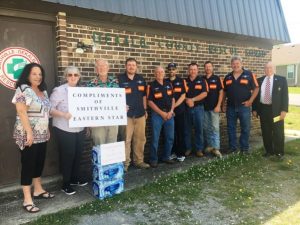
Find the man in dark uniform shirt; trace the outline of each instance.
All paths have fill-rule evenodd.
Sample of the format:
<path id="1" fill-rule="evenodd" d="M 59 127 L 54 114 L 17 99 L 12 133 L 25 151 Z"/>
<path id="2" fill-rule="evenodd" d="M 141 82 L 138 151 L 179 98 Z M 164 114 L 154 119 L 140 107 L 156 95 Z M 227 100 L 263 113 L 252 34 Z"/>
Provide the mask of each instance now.
<path id="1" fill-rule="evenodd" d="M 185 133 L 185 108 L 186 86 L 186 81 L 176 75 L 177 71 L 177 64 L 175 63 L 169 63 L 167 67 L 167 69 L 169 73 L 169 78 L 165 79 L 169 82 L 171 82 L 173 89 L 173 93 L 175 100 L 174 112 L 175 114 L 174 118 L 175 128 L 174 141 L 173 148 L 171 158 L 177 158 L 177 160 L 181 162 L 184 161 L 185 157 L 185 139 L 184 141 Z M 173 155 L 174 153 L 174 157 L 172 157 Z"/>
<path id="2" fill-rule="evenodd" d="M 173 95 L 172 84 L 164 79 L 165 75 L 164 69 L 161 67 L 157 67 L 155 70 L 155 80 L 148 85 L 148 104 L 151 109 L 152 137 L 150 149 L 150 163 L 151 167 L 155 168 L 157 167 L 158 159 L 157 153 L 160 134 L 161 128 L 164 127 L 164 150 L 162 158 L 162 161 L 168 164 L 172 164 L 176 161 L 171 160 L 170 157 L 174 139 L 174 118 L 173 113 L 175 102 Z"/>
<path id="3" fill-rule="evenodd" d="M 280 158 L 282 158 L 284 154 L 284 119 L 288 110 L 289 101 L 288 98 L 288 88 L 287 81 L 285 77 L 274 74 L 274 66 L 272 62 L 268 62 L 265 66 L 264 70 L 266 75 L 258 78 L 258 82 L 260 87 L 260 91 L 254 102 L 253 107 L 253 115 L 260 117 L 261 128 L 265 152 L 264 156 L 267 157 L 274 155 Z"/>
<path id="4" fill-rule="evenodd" d="M 251 120 L 251 106 L 258 93 L 259 89 L 257 81 L 255 75 L 251 72 L 242 68 L 242 59 L 238 56 L 233 56 L 231 60 L 231 66 L 233 71 L 227 74 L 224 80 L 224 86 L 223 111 L 226 111 L 227 121 L 227 128 L 229 140 L 229 152 L 237 152 L 236 130 L 237 118 L 240 121 L 241 133 L 239 141 L 241 153 L 248 153 L 249 149 L 249 140 Z M 227 106 L 225 109 L 225 100 L 227 97 Z"/>
<path id="5" fill-rule="evenodd" d="M 127 115 L 126 137 L 125 146 L 126 157 L 125 166 L 125 171 L 127 171 L 130 164 L 131 159 L 130 158 L 131 148 L 132 147 L 133 151 L 133 161 L 136 167 L 141 168 L 150 168 L 149 164 L 144 162 L 144 146 L 146 142 L 145 130 L 147 114 L 146 83 L 144 79 L 141 75 L 137 74 L 137 61 L 133 58 L 128 58 L 125 65 L 127 71 L 119 76 L 119 85 L 121 88 L 125 88 L 126 98 L 126 103 L 128 108 Z M 134 144 L 131 147 L 131 143 Z"/>
<path id="6" fill-rule="evenodd" d="M 206 152 L 209 152 L 213 154 L 218 157 L 222 157 L 222 156 L 219 150 L 220 148 L 220 123 L 219 114 L 221 110 L 221 105 L 223 98 L 223 84 L 219 76 L 215 75 L 213 71 L 213 65 L 211 61 L 206 61 L 204 65 L 205 74 L 204 77 L 208 84 L 209 90 L 208 94 L 204 101 L 204 111 L 205 109 L 204 118 L 204 136 L 207 144 L 206 148 Z"/>
<path id="7" fill-rule="evenodd" d="M 187 152 L 186 150 L 186 156 L 190 155 L 192 150 L 192 141 L 191 143 L 192 135 L 192 127 L 194 126 L 195 130 L 194 135 L 196 155 L 198 157 L 202 157 L 204 156 L 203 152 L 204 148 L 203 129 L 204 115 L 204 108 L 203 104 L 208 92 L 208 86 L 206 81 L 201 77 L 198 74 L 199 71 L 198 64 L 193 62 L 188 65 L 188 69 L 189 75 L 186 81 L 187 85 L 186 102 L 187 107 L 186 108 L 186 135 L 185 140 Z"/>

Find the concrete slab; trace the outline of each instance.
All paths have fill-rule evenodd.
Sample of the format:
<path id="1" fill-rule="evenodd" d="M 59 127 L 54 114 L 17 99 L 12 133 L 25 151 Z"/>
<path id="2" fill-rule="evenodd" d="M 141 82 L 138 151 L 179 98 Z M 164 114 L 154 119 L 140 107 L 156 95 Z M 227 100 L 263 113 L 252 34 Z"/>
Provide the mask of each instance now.
<path id="1" fill-rule="evenodd" d="M 36 214 L 30 214 L 25 212 L 22 208 L 22 193 L 19 184 L 14 185 L 0 189 L 0 224 L 7 225 L 11 225 L 22 224 L 37 219 L 39 216 L 57 212 L 66 209 L 75 207 L 95 200 L 92 194 L 92 191 L 90 185 L 76 188 L 77 192 L 75 195 L 69 196 L 61 192 L 59 183 L 62 177 L 58 176 L 44 179 L 45 187 L 55 194 L 55 198 L 48 200 L 41 200 L 35 201 L 36 205 L 40 207 L 41 211 Z M 189 157 L 183 162 L 172 165 L 160 164 L 157 169 L 151 169 L 143 170 L 135 168 L 129 168 L 129 172 L 125 176 L 125 190 L 127 191 L 142 186 L 147 183 L 153 181 L 159 177 L 165 176 L 169 174 L 176 173 L 186 170 L 192 166 L 206 163 L 212 158 L 206 157 L 200 159 L 195 157 Z M 262 141 L 260 136 L 256 137 L 251 137 L 250 143 L 252 150 L 262 146 Z M 291 140 L 300 137 L 300 132 L 295 136 L 289 136 L 287 140 Z"/>

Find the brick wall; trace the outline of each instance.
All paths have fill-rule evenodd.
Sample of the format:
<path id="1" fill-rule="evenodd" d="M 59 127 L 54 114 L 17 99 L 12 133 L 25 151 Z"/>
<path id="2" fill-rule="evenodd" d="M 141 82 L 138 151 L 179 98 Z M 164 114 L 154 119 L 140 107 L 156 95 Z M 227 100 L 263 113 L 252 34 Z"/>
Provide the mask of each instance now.
<path id="1" fill-rule="evenodd" d="M 58 74 L 61 82 L 62 72 L 67 65 L 73 65 L 78 67 L 82 73 L 82 81 L 85 82 L 95 76 L 94 67 L 94 60 L 100 58 L 107 59 L 110 65 L 110 73 L 117 75 L 124 71 L 124 63 L 127 57 L 134 57 L 138 61 L 139 73 L 142 74 L 147 81 L 153 80 L 153 73 L 155 66 L 161 65 L 165 67 L 169 62 L 176 62 L 179 66 L 179 73 L 182 77 L 186 77 L 187 65 L 192 61 L 196 61 L 199 65 L 203 65 L 206 60 L 211 60 L 214 64 L 215 74 L 224 76 L 231 70 L 230 65 L 230 60 L 232 53 L 239 55 L 244 59 L 244 67 L 259 75 L 263 74 L 263 65 L 271 59 L 271 51 L 266 49 L 261 49 L 240 45 L 228 45 L 218 42 L 203 41 L 192 39 L 179 37 L 156 35 L 157 34 L 127 31 L 125 26 L 123 30 L 111 28 L 110 29 L 99 26 L 90 26 L 79 24 L 67 23 L 65 14 L 58 14 L 57 27 Z M 78 41 L 84 41 L 94 45 L 96 49 L 94 53 L 91 48 L 83 53 L 75 53 Z M 226 147 L 227 143 L 226 127 L 225 115 L 221 115 L 221 132 L 222 148 Z M 258 121 L 253 121 L 252 126 L 251 135 L 259 135 L 259 125 Z M 146 154 L 148 156 L 150 132 L 148 122 L 147 129 L 147 137 Z M 93 43 L 93 33 L 97 33 L 100 38 L 97 43 Z M 200 74 L 204 72 L 202 66 L 200 66 Z M 184 33 L 183 36 L 188 36 Z M 262 50 L 263 54 L 260 54 Z"/>

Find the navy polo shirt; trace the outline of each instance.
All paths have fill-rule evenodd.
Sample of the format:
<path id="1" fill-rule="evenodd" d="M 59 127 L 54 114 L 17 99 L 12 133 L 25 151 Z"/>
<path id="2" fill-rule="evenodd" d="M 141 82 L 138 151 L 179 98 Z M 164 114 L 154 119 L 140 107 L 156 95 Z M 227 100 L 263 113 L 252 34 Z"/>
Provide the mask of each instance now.
<path id="1" fill-rule="evenodd" d="M 150 100 L 154 102 L 159 109 L 165 112 L 169 112 L 171 110 L 172 104 L 173 94 L 172 85 L 169 81 L 165 80 L 163 81 L 163 85 L 162 85 L 156 80 L 155 80 L 149 84 L 148 87 L 148 100 Z"/>
<path id="2" fill-rule="evenodd" d="M 208 78 L 205 76 L 203 76 L 207 83 L 209 88 L 209 91 L 207 96 L 204 100 L 204 109 L 207 111 L 213 110 L 216 106 L 218 102 L 219 97 L 219 93 L 223 88 L 223 84 L 219 76 L 213 74 Z"/>
<path id="3" fill-rule="evenodd" d="M 226 75 L 223 82 L 224 86 L 224 91 L 226 92 L 227 100 L 227 105 L 232 107 L 241 106 L 243 102 L 244 102 L 250 99 L 252 92 L 258 85 L 257 81 L 255 77 L 252 73 L 252 72 L 247 70 L 243 70 L 242 74 L 237 78 L 239 79 L 235 79 L 232 72 Z"/>
<path id="4" fill-rule="evenodd" d="M 186 78 L 187 89 L 186 98 L 193 98 L 199 95 L 204 92 L 208 92 L 209 89 L 208 88 L 207 82 L 203 78 L 198 75 L 192 82 L 190 78 L 191 77 Z M 195 101 L 194 103 L 194 107 L 196 106 L 204 103 L 204 99 L 200 100 L 202 101 Z"/>
<path id="5" fill-rule="evenodd" d="M 171 82 L 173 89 L 173 96 L 175 99 L 176 102 L 181 96 L 181 95 L 186 93 L 186 81 L 183 79 L 177 76 L 176 77 L 175 79 L 171 81 L 170 78 L 165 79 L 169 82 Z M 180 105 L 175 108 L 174 111 L 175 115 L 177 115 L 183 113 L 185 110 L 185 102 L 183 101 Z"/>
<path id="6" fill-rule="evenodd" d="M 120 88 L 125 88 L 126 98 L 126 103 L 129 107 L 129 109 L 127 113 L 127 116 L 131 118 L 135 117 L 137 118 L 141 117 L 145 115 L 145 111 L 143 101 L 143 97 L 146 96 L 146 83 L 144 79 L 141 75 L 135 74 L 133 80 L 129 79 L 126 72 L 125 74 L 120 74 L 118 78 Z"/>

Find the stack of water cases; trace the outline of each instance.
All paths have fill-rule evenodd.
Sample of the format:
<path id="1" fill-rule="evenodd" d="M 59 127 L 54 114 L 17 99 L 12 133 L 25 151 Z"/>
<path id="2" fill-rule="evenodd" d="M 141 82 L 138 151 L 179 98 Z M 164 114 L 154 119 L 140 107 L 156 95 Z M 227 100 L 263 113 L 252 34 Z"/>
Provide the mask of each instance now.
<path id="1" fill-rule="evenodd" d="M 122 162 L 106 165 L 101 165 L 101 153 L 100 146 L 94 146 L 92 150 L 93 172 L 93 186 L 92 184 L 93 192 L 94 196 L 98 198 L 98 199 L 102 199 L 113 196 L 113 195 L 118 194 L 124 191 L 124 181 L 123 177 L 124 173 L 124 167 Z"/>

